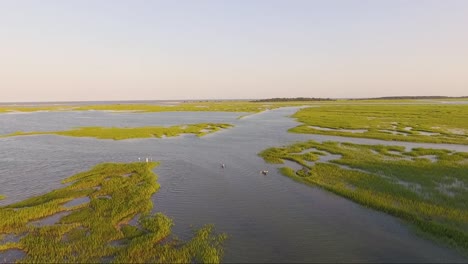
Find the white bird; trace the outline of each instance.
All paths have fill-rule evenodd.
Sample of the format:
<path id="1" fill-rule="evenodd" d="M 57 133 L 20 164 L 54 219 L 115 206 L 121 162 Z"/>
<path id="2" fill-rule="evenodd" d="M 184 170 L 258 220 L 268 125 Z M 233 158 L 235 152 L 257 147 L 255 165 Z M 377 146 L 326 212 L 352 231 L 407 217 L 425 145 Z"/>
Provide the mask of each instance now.
<path id="1" fill-rule="evenodd" d="M 225 164 L 221 164 L 221 167 L 224 168 L 225 168 Z"/>
<path id="2" fill-rule="evenodd" d="M 138 161 L 141 161 L 141 159 L 142 158 L 138 157 Z"/>

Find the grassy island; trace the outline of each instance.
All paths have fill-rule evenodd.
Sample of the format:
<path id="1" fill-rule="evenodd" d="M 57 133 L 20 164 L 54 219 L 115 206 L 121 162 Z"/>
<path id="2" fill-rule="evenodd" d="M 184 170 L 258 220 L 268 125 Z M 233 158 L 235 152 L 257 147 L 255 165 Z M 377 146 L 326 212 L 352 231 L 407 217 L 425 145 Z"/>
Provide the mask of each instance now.
<path id="1" fill-rule="evenodd" d="M 0 251 L 13 249 L 22 251 L 26 255 L 17 262 L 24 263 L 48 263 L 52 262 L 59 263 L 71 262 L 76 263 L 92 263 L 103 262 L 126 263 L 190 263 L 195 262 L 220 263 L 223 250 L 221 245 L 226 235 L 214 235 L 212 226 L 205 226 L 195 232 L 193 238 L 188 241 L 181 241 L 171 236 L 172 220 L 160 213 L 151 214 L 152 205 L 151 197 L 159 188 L 153 169 L 158 163 L 105 163 L 96 166 L 88 171 L 77 174 L 63 181 L 71 185 L 43 195 L 31 198 L 0 208 Z M 12 236 L 18 238 L 12 240 Z"/>
<path id="2" fill-rule="evenodd" d="M 448 243 L 468 253 L 468 153 L 455 152 L 446 150 L 422 149 L 415 149 L 408 151 L 403 147 L 376 145 L 360 145 L 348 143 L 327 142 L 321 143 L 311 141 L 284 147 L 268 149 L 258 154 L 270 163 L 282 164 L 285 160 L 293 162 L 294 166 L 280 168 L 281 173 L 301 183 L 320 187 L 366 206 L 394 215 L 407 221 L 429 236 Z"/>
<path id="3" fill-rule="evenodd" d="M 149 112 L 183 112 L 187 111 L 192 112 L 233 112 L 256 113 L 281 107 L 315 105 L 314 106 L 325 105 L 337 106 L 356 105 L 385 105 L 389 106 L 394 105 L 440 105 L 444 102 L 450 102 L 467 101 L 467 98 L 420 97 L 400 97 L 358 99 L 343 99 L 311 98 L 300 97 L 298 98 L 275 98 L 250 101 L 244 100 L 192 101 L 175 102 L 171 105 L 144 103 L 121 103 L 86 105 L 80 105 L 71 103 L 59 105 L 8 105 L 0 106 L 0 113 L 23 112 L 52 111 L 105 111 L 128 112 L 144 113 Z"/>
<path id="4" fill-rule="evenodd" d="M 232 125 L 228 124 L 200 123 L 202 124 L 193 124 L 164 127 L 155 126 L 126 128 L 127 127 L 81 127 L 69 130 L 62 131 L 28 132 L 21 132 L 21 131 L 1 136 L 0 137 L 25 136 L 30 135 L 43 135 L 47 134 L 76 137 L 91 137 L 101 139 L 107 139 L 120 140 L 136 138 L 150 138 L 154 137 L 158 138 L 167 137 L 174 137 L 183 134 L 194 134 L 200 137 L 220 130 L 232 127 Z"/>
<path id="5" fill-rule="evenodd" d="M 318 134 L 379 139 L 386 140 L 439 143 L 460 144 L 468 145 L 468 105 L 445 105 L 441 104 L 421 105 L 403 105 L 323 105 L 319 107 L 305 108 L 298 111 L 293 117 L 304 124 L 289 130 L 289 132 Z"/>
<path id="6" fill-rule="evenodd" d="M 186 102 L 173 105 L 138 104 L 114 104 L 92 105 L 61 105 L 39 106 L 0 106 L 0 113 L 15 112 L 57 111 L 88 111 L 92 110 L 99 111 L 113 111 L 136 112 L 142 113 L 149 112 L 169 112 L 178 111 L 205 112 L 209 111 L 224 112 L 240 112 L 255 113 L 284 106 L 291 106 L 307 104 L 311 102 L 292 102 L 270 103 L 266 104 L 244 101 L 222 101 L 218 102 Z"/>

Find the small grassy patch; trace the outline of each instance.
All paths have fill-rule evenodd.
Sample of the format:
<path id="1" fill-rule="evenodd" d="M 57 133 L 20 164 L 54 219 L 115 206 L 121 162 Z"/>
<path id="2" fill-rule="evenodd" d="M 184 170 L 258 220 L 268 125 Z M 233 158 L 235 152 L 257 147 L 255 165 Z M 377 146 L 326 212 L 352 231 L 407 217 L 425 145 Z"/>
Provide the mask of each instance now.
<path id="1" fill-rule="evenodd" d="M 268 149 L 258 154 L 268 162 L 280 164 L 286 159 L 302 165 L 303 169 L 295 171 L 287 166 L 280 169 L 283 174 L 295 180 L 306 184 L 319 186 L 364 205 L 399 217 L 415 225 L 421 230 L 467 251 L 468 243 L 468 153 L 454 152 L 446 150 L 418 149 L 407 151 L 402 147 L 376 145 L 372 146 L 347 143 L 328 142 L 320 143 L 309 141 L 285 147 Z M 311 149 L 320 157 L 313 163 L 307 162 L 307 149 Z M 335 159 L 325 159 L 329 155 L 334 155 Z"/>
<path id="2" fill-rule="evenodd" d="M 101 139 L 107 139 L 120 140 L 136 138 L 150 138 L 155 137 L 159 138 L 166 137 L 174 137 L 183 134 L 194 134 L 201 137 L 207 134 L 213 133 L 222 129 L 226 129 L 232 127 L 232 125 L 228 124 L 200 123 L 202 124 L 195 124 L 181 125 L 166 127 L 159 127 L 155 126 L 127 128 L 115 127 L 82 127 L 64 131 L 26 132 L 21 132 L 21 131 L 6 135 L 0 137 L 4 137 L 51 134 L 76 137 L 91 137 Z"/>
<path id="3" fill-rule="evenodd" d="M 325 105 L 319 107 L 300 109 L 293 117 L 304 124 L 289 130 L 290 132 L 320 134 L 353 137 L 373 138 L 375 139 L 420 142 L 463 144 L 468 144 L 468 105 L 449 105 L 433 104 L 431 105 Z"/>
<path id="4" fill-rule="evenodd" d="M 205 226 L 195 232 L 192 239 L 184 242 L 171 237 L 172 220 L 160 213 L 151 214 L 152 205 L 151 197 L 159 188 L 153 169 L 158 163 L 105 163 L 96 166 L 88 171 L 77 174 L 63 181 L 72 185 L 51 192 L 0 208 L 0 235 L 11 234 L 22 235 L 18 242 L 0 241 L 0 250 L 19 249 L 26 253 L 25 257 L 17 262 L 24 263 L 51 263 L 63 263 L 67 262 L 80 263 L 113 262 L 120 263 L 182 263 L 201 262 L 220 263 L 223 251 L 222 244 L 226 235 L 214 235 L 212 226 Z M 33 221 L 40 221 L 61 212 L 68 212 L 56 223 L 33 224 Z M 64 204 L 79 197 L 90 197 L 90 202 L 71 207 L 65 207 Z M 130 225 L 129 221 L 139 216 L 138 225 Z"/>

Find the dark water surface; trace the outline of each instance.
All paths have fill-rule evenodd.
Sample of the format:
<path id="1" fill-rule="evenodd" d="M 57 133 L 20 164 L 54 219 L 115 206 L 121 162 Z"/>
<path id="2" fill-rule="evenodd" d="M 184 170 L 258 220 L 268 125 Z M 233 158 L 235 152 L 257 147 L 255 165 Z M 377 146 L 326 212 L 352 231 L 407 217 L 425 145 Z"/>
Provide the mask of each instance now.
<path id="1" fill-rule="evenodd" d="M 8 196 L 0 205 L 14 202 L 61 187 L 61 180 L 101 162 L 122 162 L 137 161 L 139 157 L 150 157 L 162 163 L 156 170 L 162 188 L 153 196 L 155 212 L 163 212 L 174 220 L 174 234 L 181 238 L 189 237 L 193 228 L 212 222 L 218 231 L 227 233 L 229 237 L 226 243 L 225 262 L 467 262 L 465 258 L 454 250 L 419 237 L 404 223 L 398 219 L 369 209 L 318 188 L 313 188 L 300 184 L 280 175 L 276 170 L 277 166 L 264 163 L 256 154 L 266 148 L 311 139 L 319 141 L 332 140 L 368 144 L 382 143 L 409 147 L 429 147 L 468 151 L 468 146 L 390 142 L 376 140 L 287 133 L 287 129 L 298 125 L 290 116 L 298 108 L 284 108 L 236 119 L 243 114 L 202 112 L 146 113 L 64 112 L 52 113 L 0 114 L 0 134 L 18 131 L 67 129 L 76 126 L 122 126 L 169 125 L 204 122 L 232 123 L 236 127 L 200 138 L 190 135 L 164 139 L 136 139 L 120 141 L 54 136 L 31 136 L 0 139 L 0 193 Z M 271 171 L 266 177 L 258 172 L 264 169 Z M 222 169 L 220 163 L 226 163 L 226 168 Z"/>

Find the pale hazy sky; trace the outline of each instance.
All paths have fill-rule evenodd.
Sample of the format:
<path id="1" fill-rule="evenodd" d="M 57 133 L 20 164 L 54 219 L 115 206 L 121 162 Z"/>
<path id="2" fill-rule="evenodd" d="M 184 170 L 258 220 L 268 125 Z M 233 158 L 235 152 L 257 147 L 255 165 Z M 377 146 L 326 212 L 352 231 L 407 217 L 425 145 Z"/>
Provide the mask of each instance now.
<path id="1" fill-rule="evenodd" d="M 263 0 L 176 0 L 158 1 L 128 0 L 124 1 L 108 0 L 0 0 L 0 102 L 14 101 L 176 99 L 257 98 L 280 97 L 368 97 L 398 95 L 442 95 L 455 96 L 468 95 L 468 0 L 386 0 L 322 0 L 285 0 L 281 1 Z"/>

